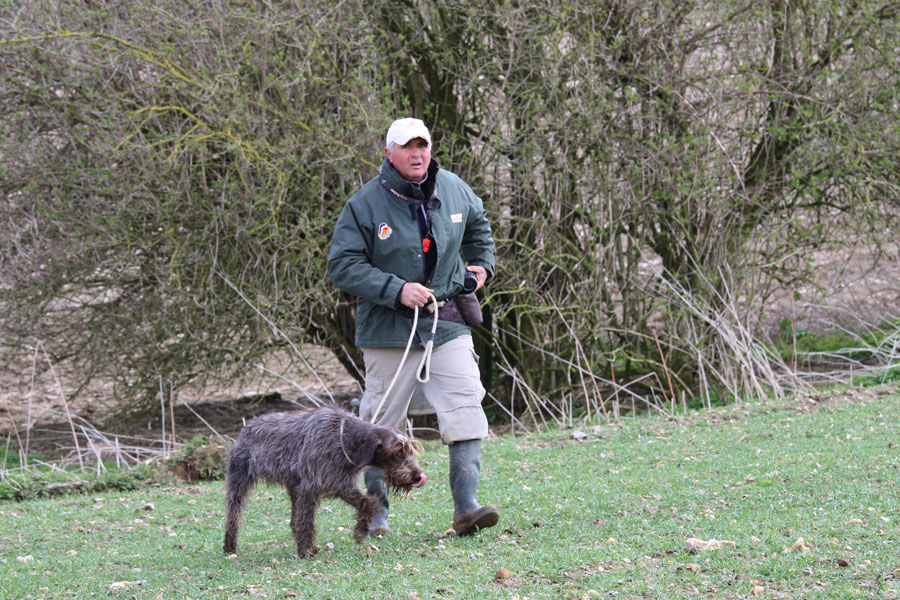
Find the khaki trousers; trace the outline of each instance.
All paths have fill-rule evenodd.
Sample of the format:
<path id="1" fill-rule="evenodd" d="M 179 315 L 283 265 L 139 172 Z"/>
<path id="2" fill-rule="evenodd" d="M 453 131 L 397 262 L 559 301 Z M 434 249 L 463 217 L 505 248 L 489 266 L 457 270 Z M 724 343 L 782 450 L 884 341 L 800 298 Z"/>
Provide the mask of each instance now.
<path id="1" fill-rule="evenodd" d="M 487 438 L 488 432 L 487 420 L 481 405 L 485 392 L 481 382 L 471 335 L 463 335 L 433 348 L 429 381 L 420 385 L 426 399 L 435 410 L 443 443 L 448 444 L 458 441 Z M 404 348 L 362 348 L 366 371 L 365 389 L 360 406 L 360 417 L 370 422 L 396 372 L 404 352 Z M 395 384 L 379 413 L 376 424 L 401 429 L 405 427 L 410 400 L 417 384 L 416 372 L 424 350 L 411 349 Z"/>

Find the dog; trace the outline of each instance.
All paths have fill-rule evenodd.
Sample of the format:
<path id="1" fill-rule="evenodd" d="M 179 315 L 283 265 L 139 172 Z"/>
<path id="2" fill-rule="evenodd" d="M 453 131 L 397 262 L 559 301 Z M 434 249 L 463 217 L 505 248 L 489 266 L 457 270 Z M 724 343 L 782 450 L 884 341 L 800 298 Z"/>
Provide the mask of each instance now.
<path id="1" fill-rule="evenodd" d="M 228 555 L 235 554 L 241 514 L 248 494 L 258 479 L 285 486 L 292 501 L 291 526 L 300 558 L 314 555 L 319 549 L 315 545 L 315 513 L 321 498 L 338 497 L 357 509 L 353 540 L 359 544 L 367 536 L 371 519 L 380 505 L 377 498 L 364 492 L 359 485 L 360 474 L 365 466 L 382 467 L 385 480 L 396 493 L 425 485 L 427 478 L 414 457 L 422 450 L 421 444 L 402 435 L 395 430 L 371 424 L 341 409 L 330 408 L 273 413 L 254 418 L 244 427 L 229 454 L 227 467 L 225 500 L 226 516 L 223 550 Z"/>

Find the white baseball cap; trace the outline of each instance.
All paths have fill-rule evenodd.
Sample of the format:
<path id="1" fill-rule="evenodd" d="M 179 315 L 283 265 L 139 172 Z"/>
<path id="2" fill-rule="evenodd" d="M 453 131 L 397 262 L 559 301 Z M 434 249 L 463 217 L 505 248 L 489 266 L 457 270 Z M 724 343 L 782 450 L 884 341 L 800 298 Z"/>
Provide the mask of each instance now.
<path id="1" fill-rule="evenodd" d="M 394 121 L 389 128 L 386 137 L 386 147 L 390 147 L 392 142 L 401 146 L 416 138 L 422 138 L 431 146 L 431 137 L 429 131 L 422 120 L 411 118 L 402 118 Z"/>

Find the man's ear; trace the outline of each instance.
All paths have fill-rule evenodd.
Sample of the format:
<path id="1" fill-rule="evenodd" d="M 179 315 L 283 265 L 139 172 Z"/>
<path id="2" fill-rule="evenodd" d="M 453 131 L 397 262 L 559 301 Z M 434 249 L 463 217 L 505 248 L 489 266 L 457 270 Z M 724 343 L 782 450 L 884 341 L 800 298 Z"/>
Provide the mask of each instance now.
<path id="1" fill-rule="evenodd" d="M 363 466 L 371 464 L 379 447 L 382 447 L 382 440 L 370 438 L 363 441 L 360 445 L 358 451 L 357 463 L 359 466 Z"/>

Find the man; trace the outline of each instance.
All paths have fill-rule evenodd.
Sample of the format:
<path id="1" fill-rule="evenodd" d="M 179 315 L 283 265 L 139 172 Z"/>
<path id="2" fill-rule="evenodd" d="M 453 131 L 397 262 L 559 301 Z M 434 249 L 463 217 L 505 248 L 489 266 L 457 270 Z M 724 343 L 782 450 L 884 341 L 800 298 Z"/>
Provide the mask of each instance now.
<path id="1" fill-rule="evenodd" d="M 459 316 L 463 301 L 456 302 L 468 274 L 475 277 L 478 290 L 495 271 L 494 243 L 481 199 L 459 177 L 441 168 L 431 157 L 431 135 L 422 120 L 407 118 L 394 121 L 386 134 L 385 159 L 376 177 L 349 198 L 337 221 L 328 261 L 328 274 L 337 286 L 358 298 L 356 345 L 362 349 L 366 371 L 365 390 L 360 407 L 360 417 L 386 426 L 403 427 L 416 381 L 416 372 L 433 324 L 433 315 L 423 309 L 433 294 L 437 301 L 445 301 L 435 335 L 429 380 L 421 385 L 423 393 L 436 412 L 443 442 L 449 445 L 451 490 L 454 501 L 453 529 L 462 536 L 496 524 L 500 515 L 494 506 L 480 506 L 475 498 L 480 470 L 481 441 L 489 432 L 481 402 L 484 396 L 469 325 Z M 378 469 L 368 469 L 364 476 L 367 490 L 381 499 L 381 510 L 372 522 L 370 534 L 389 533 L 387 488 Z M 408 357 L 388 397 L 381 402 L 398 368 L 411 333 L 413 312 L 422 309 Z"/>

